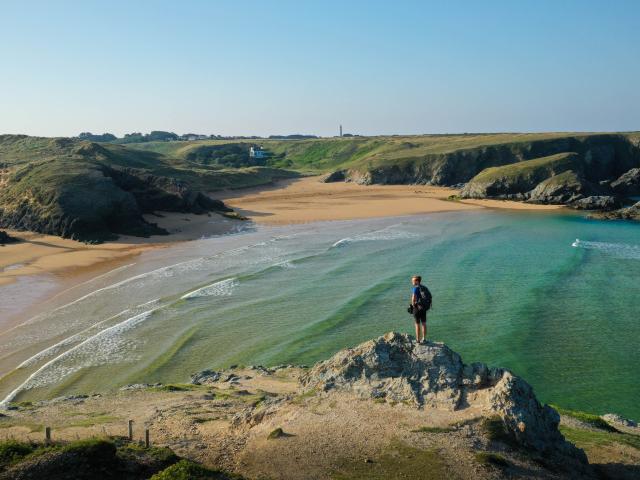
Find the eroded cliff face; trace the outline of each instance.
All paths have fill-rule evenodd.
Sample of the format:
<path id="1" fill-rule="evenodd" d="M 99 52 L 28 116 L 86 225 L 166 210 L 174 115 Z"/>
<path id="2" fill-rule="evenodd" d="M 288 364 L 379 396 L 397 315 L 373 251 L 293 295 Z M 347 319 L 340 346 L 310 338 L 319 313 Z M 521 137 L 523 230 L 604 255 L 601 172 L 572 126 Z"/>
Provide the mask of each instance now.
<path id="1" fill-rule="evenodd" d="M 370 167 L 366 161 L 335 176 L 335 181 L 345 180 L 366 184 L 374 183 L 379 184 L 420 183 L 449 186 L 468 182 L 486 168 L 502 166 L 563 153 L 574 153 L 580 157 L 586 180 L 597 181 L 606 178 L 613 180 L 632 168 L 640 166 L 640 149 L 622 135 L 604 134 L 602 135 L 576 136 L 516 143 L 510 143 L 458 150 L 447 153 L 427 155 L 420 157 L 412 157 L 409 151 L 406 158 L 384 165 Z"/>
<path id="2" fill-rule="evenodd" d="M 218 212 L 223 214 L 232 211 L 223 204 L 190 187 L 188 182 L 172 176 L 163 175 L 158 172 L 179 175 L 180 171 L 167 165 L 153 155 L 128 151 L 118 147 L 111 150 L 98 144 L 68 139 L 35 139 L 19 137 L 6 139 L 4 144 L 32 140 L 39 149 L 30 155 L 28 145 L 11 152 L 16 158 L 2 170 L 0 177 L 0 227 L 44 233 L 87 242 L 98 242 L 116 238 L 120 234 L 143 236 L 168 233 L 155 225 L 145 221 L 142 215 L 156 211 L 166 211 L 192 213 Z"/>

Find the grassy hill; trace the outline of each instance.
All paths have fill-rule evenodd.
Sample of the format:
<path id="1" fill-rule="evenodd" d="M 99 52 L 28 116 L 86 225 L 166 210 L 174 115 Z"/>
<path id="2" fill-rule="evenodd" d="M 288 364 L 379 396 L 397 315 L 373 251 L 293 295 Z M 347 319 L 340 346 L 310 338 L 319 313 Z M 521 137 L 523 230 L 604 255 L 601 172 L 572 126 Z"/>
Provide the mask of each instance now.
<path id="1" fill-rule="evenodd" d="M 326 138 L 299 140 L 209 140 L 189 142 L 153 142 L 130 145 L 145 152 L 157 152 L 177 158 L 188 159 L 200 150 L 211 146 L 234 145 L 258 145 L 271 154 L 266 164 L 275 167 L 292 169 L 307 173 L 326 173 L 338 170 L 347 171 L 347 178 L 362 183 L 433 183 L 446 185 L 465 182 L 486 168 L 568 152 L 583 151 L 590 145 L 597 149 L 612 148 L 621 151 L 640 142 L 640 133 L 623 134 L 519 133 L 501 133 L 497 134 L 478 134 Z"/>
<path id="2" fill-rule="evenodd" d="M 132 143 L 125 145 L 89 142 L 77 139 L 29 137 L 20 135 L 0 135 L 0 227 L 32 230 L 88 241 L 102 241 L 123 233 L 145 236 L 163 231 L 141 219 L 143 214 L 158 210 L 201 213 L 207 211 L 228 212 L 223 203 L 211 200 L 204 192 L 261 185 L 298 174 L 334 173 L 331 178 L 367 184 L 421 184 L 454 185 L 468 182 L 465 195 L 476 197 L 515 195 L 519 198 L 549 178 L 570 168 L 577 180 L 568 185 L 542 185 L 538 201 L 563 203 L 565 198 L 580 199 L 603 190 L 592 186 L 613 181 L 634 167 L 640 167 L 640 132 L 622 134 L 518 133 L 319 138 L 298 140 L 266 139 L 245 139 Z M 251 146 L 265 149 L 268 158 L 255 158 L 248 154 Z"/>
<path id="3" fill-rule="evenodd" d="M 0 227 L 30 230 L 86 241 L 101 241 L 114 238 L 119 234 L 144 235 L 167 233 L 143 220 L 142 215 L 156 210 L 201 213 L 212 211 L 227 214 L 231 211 L 221 202 L 212 199 L 203 193 L 229 188 L 238 188 L 263 184 L 293 173 L 271 168 L 227 168 L 216 165 L 204 165 L 179 157 L 172 157 L 156 152 L 129 148 L 125 146 L 90 142 L 66 138 L 45 138 L 16 135 L 2 135 L 0 141 Z"/>

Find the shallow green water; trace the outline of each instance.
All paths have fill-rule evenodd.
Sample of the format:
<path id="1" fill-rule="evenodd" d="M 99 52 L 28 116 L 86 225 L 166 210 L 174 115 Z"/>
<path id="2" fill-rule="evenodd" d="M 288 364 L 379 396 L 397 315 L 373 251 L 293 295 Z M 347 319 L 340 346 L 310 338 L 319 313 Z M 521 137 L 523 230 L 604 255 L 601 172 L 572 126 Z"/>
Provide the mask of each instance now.
<path id="1" fill-rule="evenodd" d="M 631 223 L 590 221 L 575 215 L 474 212 L 265 229 L 230 237 L 207 240 L 145 258 L 137 264 L 99 280 L 85 299 L 56 309 L 1 337 L 0 353 L 7 364 L 25 362 L 1 383 L 5 395 L 20 385 L 19 398 L 36 398 L 81 391 L 93 391 L 135 382 L 185 381 L 191 372 L 235 364 L 313 363 L 343 348 L 392 330 L 411 332 L 414 324 L 406 311 L 410 290 L 409 277 L 414 273 L 422 273 L 435 298 L 429 321 L 429 338 L 445 342 L 462 354 L 466 362 L 479 361 L 507 367 L 528 379 L 542 400 L 594 412 L 615 412 L 640 419 L 640 370 L 640 315 L 640 226 Z"/>

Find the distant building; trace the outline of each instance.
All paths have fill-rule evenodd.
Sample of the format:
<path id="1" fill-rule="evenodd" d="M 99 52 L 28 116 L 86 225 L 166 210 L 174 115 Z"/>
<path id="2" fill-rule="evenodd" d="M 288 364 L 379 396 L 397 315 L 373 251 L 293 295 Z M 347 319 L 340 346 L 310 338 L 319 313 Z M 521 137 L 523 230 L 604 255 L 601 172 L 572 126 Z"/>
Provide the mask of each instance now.
<path id="1" fill-rule="evenodd" d="M 342 137 L 343 135 L 343 129 L 341 124 L 339 127 L 339 136 Z"/>
<path id="2" fill-rule="evenodd" d="M 253 158 L 260 159 L 267 158 L 268 156 L 268 152 L 264 151 L 261 147 L 255 147 L 251 146 L 250 149 L 250 157 Z"/>
<path id="3" fill-rule="evenodd" d="M 206 135 L 189 133 L 181 136 L 180 137 L 181 140 L 188 141 L 204 140 L 209 138 L 210 137 Z"/>

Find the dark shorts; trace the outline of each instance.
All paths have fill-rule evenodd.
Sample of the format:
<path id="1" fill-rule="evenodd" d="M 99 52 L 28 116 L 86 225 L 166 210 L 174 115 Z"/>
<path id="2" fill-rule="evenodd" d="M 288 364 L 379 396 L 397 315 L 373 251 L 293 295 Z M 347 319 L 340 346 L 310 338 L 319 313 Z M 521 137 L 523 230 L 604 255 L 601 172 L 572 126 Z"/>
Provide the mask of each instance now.
<path id="1" fill-rule="evenodd" d="M 427 310 L 425 309 L 414 309 L 414 314 L 413 312 L 414 319 L 416 323 L 426 323 Z"/>

